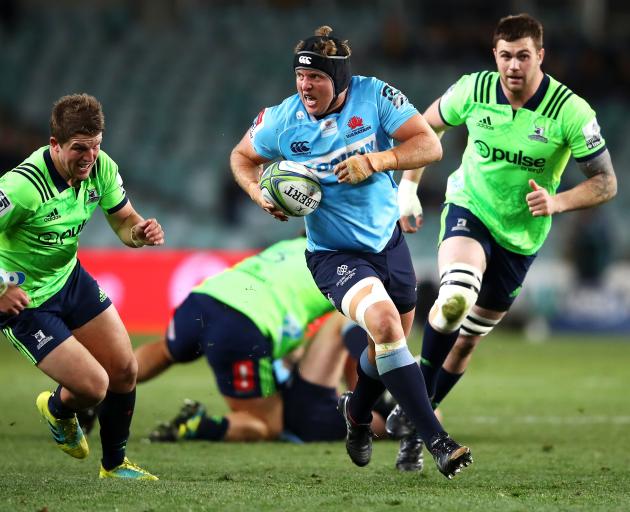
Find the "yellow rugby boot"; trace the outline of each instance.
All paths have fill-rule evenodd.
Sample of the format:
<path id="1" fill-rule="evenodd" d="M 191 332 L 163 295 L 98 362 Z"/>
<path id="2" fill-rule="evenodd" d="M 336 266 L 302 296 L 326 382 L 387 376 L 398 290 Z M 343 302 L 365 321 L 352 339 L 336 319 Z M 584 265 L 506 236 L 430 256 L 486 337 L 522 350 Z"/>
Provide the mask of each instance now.
<path id="1" fill-rule="evenodd" d="M 107 470 L 101 465 L 99 473 L 99 478 L 103 479 L 106 478 L 113 478 L 130 479 L 154 481 L 158 480 L 158 477 L 141 468 L 135 464 L 129 461 L 129 459 L 125 457 L 122 463 L 111 470 Z"/>
<path id="2" fill-rule="evenodd" d="M 75 414 L 72 418 L 64 419 L 59 419 L 54 417 L 51 413 L 48 406 L 48 401 L 52 393 L 48 391 L 44 391 L 37 396 L 36 405 L 41 415 L 46 421 L 52 434 L 53 438 L 61 450 L 75 458 L 82 459 L 87 457 L 89 453 L 89 446 Z"/>

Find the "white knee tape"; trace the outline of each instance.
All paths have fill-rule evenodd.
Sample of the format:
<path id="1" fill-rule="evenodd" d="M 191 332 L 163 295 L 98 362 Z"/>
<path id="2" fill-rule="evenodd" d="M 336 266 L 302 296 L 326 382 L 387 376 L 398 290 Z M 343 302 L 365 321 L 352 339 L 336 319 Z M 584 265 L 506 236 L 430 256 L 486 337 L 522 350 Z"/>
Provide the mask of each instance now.
<path id="1" fill-rule="evenodd" d="M 478 269 L 468 264 L 455 263 L 447 268 L 442 275 L 438 298 L 435 304 L 437 311 L 432 323 L 436 329 L 446 332 L 451 332 L 459 328 L 476 301 L 481 287 L 482 275 Z"/>
<path id="2" fill-rule="evenodd" d="M 385 353 L 397 350 L 403 348 L 407 346 L 407 342 L 405 337 L 401 338 L 401 339 L 394 342 L 386 343 L 375 344 L 375 352 L 377 356 Z"/>
<path id="3" fill-rule="evenodd" d="M 486 318 L 472 311 L 471 311 L 465 319 L 461 327 L 461 334 L 468 336 L 486 336 L 500 321 L 500 319 L 492 319 Z"/>
<path id="4" fill-rule="evenodd" d="M 370 306 L 378 302 L 385 301 L 392 301 L 387 293 L 382 282 L 376 277 L 369 277 L 361 280 L 351 287 L 342 299 L 341 309 L 345 316 L 352 318 L 350 315 L 350 304 L 357 293 L 367 287 L 371 287 L 371 291 L 358 302 L 354 320 L 371 336 L 369 331 L 365 322 L 365 312 Z"/>

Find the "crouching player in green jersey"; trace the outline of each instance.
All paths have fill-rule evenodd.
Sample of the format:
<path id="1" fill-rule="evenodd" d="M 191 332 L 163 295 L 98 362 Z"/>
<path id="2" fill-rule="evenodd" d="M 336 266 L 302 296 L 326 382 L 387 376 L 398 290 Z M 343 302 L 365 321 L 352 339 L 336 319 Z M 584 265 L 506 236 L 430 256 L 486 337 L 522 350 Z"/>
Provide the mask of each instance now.
<path id="1" fill-rule="evenodd" d="M 135 248 L 147 245 L 162 245 L 164 240 L 162 228 L 155 219 L 143 219 L 134 209 L 126 196 L 116 163 L 100 148 L 104 126 L 102 107 L 95 98 L 86 94 L 76 94 L 60 98 L 52 108 L 50 144 L 37 150 L 19 165 L 0 178 L 0 326 L 7 339 L 33 364 L 59 384 L 53 393 L 46 391 L 37 396 L 36 407 L 47 423 L 58 446 L 73 457 L 86 458 L 89 451 L 87 441 L 77 421 L 75 412 L 102 402 L 100 415 L 102 460 L 99 476 L 151 480 L 158 478 L 127 460 L 125 452 L 135 400 L 137 366 L 127 332 L 113 304 L 94 279 L 82 268 L 77 256 L 79 235 L 98 205 L 105 212 L 110 226 L 124 244 Z"/>
<path id="2" fill-rule="evenodd" d="M 367 345 L 366 331 L 351 322 L 354 340 L 345 332 L 347 320 L 342 315 L 334 313 L 328 316 L 291 372 L 278 363 L 304 344 L 308 324 L 335 310 L 332 304 L 320 293 L 305 262 L 306 239 L 301 237 L 279 242 L 219 274 L 209 277 L 196 287 L 176 309 L 163 339 L 137 347 L 138 383 L 154 378 L 174 363 L 186 363 L 205 357 L 214 374 L 218 389 L 231 411 L 225 416 L 212 416 L 197 402 L 188 401 L 172 422 L 163 424 L 149 436 L 152 441 L 204 440 L 209 441 L 254 441 L 286 438 L 304 441 L 327 441 L 344 439 L 346 432 L 345 422 L 337 410 L 337 386 L 344 368 L 346 346 L 357 359 Z M 384 420 L 391 408 L 382 410 L 372 426 L 380 433 L 384 433 Z"/>
<path id="3" fill-rule="evenodd" d="M 501 18 L 494 32 L 494 54 L 498 71 L 485 71 L 464 76 L 428 108 L 424 116 L 438 135 L 449 127 L 466 124 L 469 137 L 460 167 L 448 179 L 438 255 L 440 290 L 425 327 L 420 365 L 435 408 L 462 375 L 477 344 L 504 316 L 519 292 L 529 268 L 550 231 L 552 215 L 568 211 L 592 207 L 608 201 L 616 195 L 617 183 L 610 156 L 593 111 L 586 101 L 543 71 L 543 28 L 539 22 L 526 14 Z M 571 155 L 587 178 L 575 187 L 556 193 L 562 174 Z M 400 409 L 395 409 L 388 422 L 389 428 L 400 435 L 405 432 Z M 421 172 L 406 173 L 405 178 L 418 183 Z M 415 444 L 403 438 L 399 457 L 404 457 L 405 447 Z M 399 198 L 403 203 L 415 199 L 416 187 L 411 187 L 409 198 Z M 409 228 L 407 219 L 401 219 L 404 228 Z"/>

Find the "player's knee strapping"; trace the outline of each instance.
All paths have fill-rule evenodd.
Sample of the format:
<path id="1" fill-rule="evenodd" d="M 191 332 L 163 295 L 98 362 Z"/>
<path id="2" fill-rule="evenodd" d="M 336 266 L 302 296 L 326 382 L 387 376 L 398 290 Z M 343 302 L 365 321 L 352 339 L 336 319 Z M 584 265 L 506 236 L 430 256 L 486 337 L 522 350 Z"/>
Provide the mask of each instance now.
<path id="1" fill-rule="evenodd" d="M 386 291 L 382 282 L 377 277 L 368 277 L 361 280 L 351 287 L 344 296 L 341 305 L 342 311 L 347 317 L 352 318 L 350 315 L 350 305 L 356 294 L 367 286 L 371 287 L 370 292 L 363 297 L 357 304 L 354 320 L 373 338 L 365 322 L 365 313 L 369 307 L 378 302 L 387 301 L 391 301 L 391 299 Z"/>
<path id="2" fill-rule="evenodd" d="M 500 319 L 490 319 L 471 311 L 466 317 L 463 323 L 462 322 L 460 333 L 467 336 L 486 336 L 500 321 Z"/>
<path id="3" fill-rule="evenodd" d="M 379 374 L 381 375 L 397 368 L 417 363 L 408 349 L 406 338 L 404 337 L 396 341 L 388 343 L 375 344 L 376 362 Z"/>
<path id="4" fill-rule="evenodd" d="M 446 268 L 441 277 L 439 294 L 435 304 L 436 313 L 431 322 L 435 329 L 446 333 L 452 332 L 458 329 L 476 302 L 481 287 L 482 275 L 478 269 L 470 265 L 459 263 L 455 263 Z"/>

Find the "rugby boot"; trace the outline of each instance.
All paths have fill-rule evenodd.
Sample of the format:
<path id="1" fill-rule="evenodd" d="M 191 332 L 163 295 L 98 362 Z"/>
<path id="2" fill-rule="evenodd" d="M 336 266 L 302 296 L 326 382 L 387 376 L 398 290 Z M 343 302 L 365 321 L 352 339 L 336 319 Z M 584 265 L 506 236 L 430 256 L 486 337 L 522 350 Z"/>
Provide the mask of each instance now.
<path id="1" fill-rule="evenodd" d="M 424 444 L 422 439 L 416 434 L 411 434 L 401 439 L 399 449 L 396 460 L 395 467 L 402 472 L 406 472 L 421 471 L 423 468 L 423 450 Z"/>
<path id="2" fill-rule="evenodd" d="M 122 463 L 110 470 L 107 470 L 101 465 L 99 472 L 99 479 L 110 478 L 129 479 L 153 481 L 158 480 L 158 477 L 141 468 L 135 464 L 129 461 L 129 460 L 126 456 Z"/>
<path id="3" fill-rule="evenodd" d="M 465 467 L 469 466 L 473 461 L 471 452 L 468 447 L 460 445 L 456 442 L 446 433 L 442 432 L 433 437 L 427 447 L 429 451 L 432 455 L 440 472 L 448 478 L 451 479 Z"/>
<path id="4" fill-rule="evenodd" d="M 347 430 L 346 441 L 346 450 L 351 459 L 356 465 L 361 467 L 366 465 L 370 462 L 372 451 L 372 442 L 373 434 L 369 424 L 361 424 L 354 422 L 350 416 L 348 410 L 348 404 L 353 392 L 349 391 L 341 395 L 338 401 L 337 409 L 341 414 L 345 421 Z"/>
<path id="5" fill-rule="evenodd" d="M 89 449 L 87 441 L 77 419 L 76 415 L 70 418 L 64 419 L 55 418 L 51 413 L 48 406 L 48 402 L 52 393 L 48 391 L 43 391 L 38 396 L 36 400 L 36 406 L 42 416 L 46 421 L 52 434 L 53 438 L 61 450 L 75 458 L 82 459 L 87 457 L 89 453 Z"/>
<path id="6" fill-rule="evenodd" d="M 399 405 L 396 405 L 389 415 L 387 416 L 385 428 L 389 436 L 395 439 L 402 439 L 415 433 L 415 427 Z"/>

